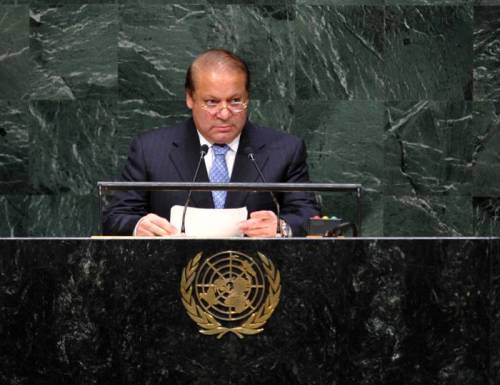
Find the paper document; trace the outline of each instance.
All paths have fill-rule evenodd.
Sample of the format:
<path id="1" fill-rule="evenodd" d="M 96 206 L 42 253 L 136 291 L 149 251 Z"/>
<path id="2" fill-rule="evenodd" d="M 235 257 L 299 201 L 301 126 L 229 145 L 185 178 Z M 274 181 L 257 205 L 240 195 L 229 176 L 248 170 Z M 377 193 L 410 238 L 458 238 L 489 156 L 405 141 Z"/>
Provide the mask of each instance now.
<path id="1" fill-rule="evenodd" d="M 239 229 L 239 223 L 247 219 L 248 215 L 247 207 L 227 209 L 209 209 L 188 207 L 186 212 L 185 221 L 185 230 L 186 236 L 197 237 L 238 237 L 243 236 Z M 177 205 L 171 208 L 170 220 L 171 224 L 175 226 L 180 232 L 182 219 L 183 206 Z"/>

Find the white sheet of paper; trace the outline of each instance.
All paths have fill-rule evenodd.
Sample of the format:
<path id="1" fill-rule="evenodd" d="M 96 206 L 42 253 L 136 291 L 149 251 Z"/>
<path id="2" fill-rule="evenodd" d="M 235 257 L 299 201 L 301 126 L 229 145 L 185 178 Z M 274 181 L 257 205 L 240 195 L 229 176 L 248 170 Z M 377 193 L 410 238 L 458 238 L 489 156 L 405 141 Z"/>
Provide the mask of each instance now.
<path id="1" fill-rule="evenodd" d="M 186 236 L 210 238 L 211 237 L 239 237 L 243 236 L 239 229 L 239 223 L 247 219 L 248 215 L 248 211 L 246 207 L 227 209 L 208 209 L 188 207 L 186 212 L 185 223 L 185 228 Z M 182 219 L 183 206 L 177 205 L 171 208 L 170 220 L 171 224 L 175 226 L 180 232 Z"/>

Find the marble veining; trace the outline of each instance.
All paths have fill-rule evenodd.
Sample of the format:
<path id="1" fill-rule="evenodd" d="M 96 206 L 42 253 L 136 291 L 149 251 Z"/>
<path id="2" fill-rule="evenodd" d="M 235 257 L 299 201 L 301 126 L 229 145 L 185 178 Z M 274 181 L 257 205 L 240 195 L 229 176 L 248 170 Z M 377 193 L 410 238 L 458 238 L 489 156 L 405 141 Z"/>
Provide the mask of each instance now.
<path id="1" fill-rule="evenodd" d="M 500 72 L 498 64 L 500 60 L 500 6 L 490 7 L 485 6 L 474 8 L 474 100 L 496 100 L 500 99 Z"/>
<path id="2" fill-rule="evenodd" d="M 27 5 L 0 5 L 0 29 L 1 33 L 0 46 L 0 99 L 18 99 L 22 98 L 29 92 L 30 86 L 31 69 L 29 63 L 29 47 L 28 30 L 29 26 L 27 22 L 29 11 Z"/>
<path id="3" fill-rule="evenodd" d="M 253 76 L 250 115 L 255 122 L 284 130 L 304 138 L 309 149 L 310 171 L 315 181 L 360 182 L 366 187 L 362 198 L 365 236 L 413 234 L 430 235 L 488 235 L 499 230 L 494 201 L 499 197 L 498 124 L 497 88 L 498 84 L 498 0 L 190 0 L 185 2 L 152 0 L 0 0 L 0 194 L 5 203 L 0 206 L 0 216 L 9 222 L 1 227 L 0 235 L 58 235 L 87 235 L 98 226 L 90 201 L 97 180 L 118 178 L 132 138 L 143 130 L 174 124 L 190 115 L 185 105 L 183 85 L 186 67 L 197 53 L 209 47 L 224 46 L 247 59 Z M 324 212 L 351 219 L 356 215 L 352 196 L 323 195 Z M 74 214 L 82 223 L 72 225 L 65 211 L 75 201 Z"/>
<path id="4" fill-rule="evenodd" d="M 472 43 L 470 37 L 472 33 L 472 8 L 468 6 L 444 7 L 446 6 L 421 7 L 386 6 L 385 11 L 385 32 L 384 49 L 386 85 L 385 96 L 386 100 L 420 100 L 424 99 L 439 100 L 447 99 L 456 100 L 472 100 Z"/>
<path id="5" fill-rule="evenodd" d="M 381 202 L 383 190 L 383 165 L 384 161 L 383 144 L 384 107 L 382 103 L 371 101 L 337 101 L 333 103 L 322 101 L 301 101 L 296 103 L 294 127 L 291 132 L 301 137 L 308 143 L 308 158 L 312 180 L 337 183 L 352 183 L 361 182 L 364 187 L 363 195 L 364 209 L 364 234 L 382 235 L 383 226 L 381 212 Z M 350 194 L 321 194 L 324 214 L 333 215 L 345 218 L 355 218 L 354 197 Z"/>
<path id="6" fill-rule="evenodd" d="M 297 43 L 296 82 L 296 90 L 298 99 L 352 99 L 379 100 L 383 98 L 384 81 L 383 76 L 383 31 L 384 11 L 383 7 L 347 7 L 307 6 L 297 5 L 297 19 L 295 23 Z"/>
<path id="7" fill-rule="evenodd" d="M 474 220 L 474 226 L 475 234 L 482 234 L 494 236 L 500 232 L 500 228 L 499 224 L 500 220 L 500 198 L 476 197 L 473 198 Z"/>
<path id="8" fill-rule="evenodd" d="M 485 197 L 496 197 L 500 196 L 500 187 L 497 182 L 500 174 L 500 102 L 474 102 L 474 129 L 476 137 L 474 144 L 473 167 L 474 189 L 474 195 Z"/>
<path id="9" fill-rule="evenodd" d="M 384 228 L 384 236 L 454 236 L 491 235 L 487 232 L 473 233 L 473 225 L 469 219 L 474 214 L 470 195 L 453 195 L 426 194 L 420 195 L 400 193 L 402 194 L 384 194 L 383 218 Z"/>
<path id="10" fill-rule="evenodd" d="M 471 104 L 462 102 L 438 102 L 420 101 L 416 102 L 387 103 L 387 112 L 388 120 L 385 138 L 386 193 L 401 192 L 410 192 L 416 194 L 429 193 L 470 195 L 472 181 L 472 167 L 473 145 L 475 137 L 472 127 L 473 118 Z"/>
<path id="11" fill-rule="evenodd" d="M 20 102 L 0 100 L 0 194 L 8 194 L 19 193 L 27 190 L 28 184 L 28 173 L 29 125 L 27 119 L 27 112 L 26 103 Z"/>
<path id="12" fill-rule="evenodd" d="M 30 137 L 30 181 L 34 190 L 41 193 L 62 193 L 71 192 L 81 194 L 95 194 L 96 182 L 102 179 L 110 178 L 118 172 L 118 155 L 115 148 L 114 136 L 117 131 L 116 114 L 117 110 L 116 105 L 112 100 L 82 100 L 80 101 L 38 101 L 30 103 L 30 115 L 32 122 Z"/>
<path id="13" fill-rule="evenodd" d="M 117 40 L 118 24 L 117 15 L 118 9 L 115 5 L 71 4 L 52 8 L 34 6 L 30 11 L 30 50 L 36 64 L 36 70 L 42 79 L 46 79 L 49 84 L 35 84 L 31 97 L 35 99 L 43 99 L 47 92 L 45 87 L 57 85 L 61 87 L 53 98 L 62 99 L 89 98 L 97 96 L 112 95 L 117 93 Z"/>
<path id="14" fill-rule="evenodd" d="M 498 372 L 498 312 L 495 304 L 498 291 L 498 239 L 272 240 L 161 240 L 151 241 L 67 239 L 41 240 L 1 240 L 0 287 L 0 335 L 3 347 L 0 351 L 0 378 L 6 383 L 237 384 L 407 384 L 453 383 L 485 385 L 495 383 Z M 232 334 L 221 339 L 201 335 L 181 304 L 179 289 L 180 274 L 187 261 L 201 250 L 205 257 L 222 250 L 235 250 L 254 255 L 258 250 L 271 258 L 281 273 L 282 295 L 278 308 L 266 325 L 263 333 L 240 340 Z"/>

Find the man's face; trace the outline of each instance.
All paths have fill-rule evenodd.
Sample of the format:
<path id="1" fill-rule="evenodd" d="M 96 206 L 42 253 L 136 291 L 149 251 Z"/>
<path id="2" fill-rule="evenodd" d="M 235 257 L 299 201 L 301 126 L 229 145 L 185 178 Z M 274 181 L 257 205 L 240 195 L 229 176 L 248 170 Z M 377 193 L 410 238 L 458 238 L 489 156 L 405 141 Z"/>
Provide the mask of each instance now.
<path id="1" fill-rule="evenodd" d="M 192 110 L 192 114 L 196 128 L 209 142 L 218 143 L 230 143 L 240 134 L 247 120 L 247 110 L 236 113 L 225 107 L 231 103 L 244 102 L 248 102 L 248 94 L 245 87 L 246 79 L 245 74 L 240 71 L 221 69 L 198 69 L 193 73 L 194 79 L 194 85 L 195 89 L 192 94 L 186 93 L 186 104 Z M 217 106 L 214 113 L 207 111 L 206 105 Z"/>

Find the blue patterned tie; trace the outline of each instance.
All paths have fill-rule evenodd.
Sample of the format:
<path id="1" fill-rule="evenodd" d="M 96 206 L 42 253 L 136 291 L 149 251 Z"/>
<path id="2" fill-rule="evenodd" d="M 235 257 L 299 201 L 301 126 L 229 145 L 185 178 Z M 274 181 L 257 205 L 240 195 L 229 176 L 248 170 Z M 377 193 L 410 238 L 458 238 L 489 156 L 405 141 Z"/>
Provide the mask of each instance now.
<path id="1" fill-rule="evenodd" d="M 214 159 L 209 175 L 210 182 L 215 183 L 225 183 L 229 182 L 229 176 L 225 156 L 229 148 L 227 145 L 215 145 L 211 146 L 214 153 Z M 212 191 L 212 195 L 214 203 L 214 208 L 224 208 L 227 192 L 225 191 Z"/>

